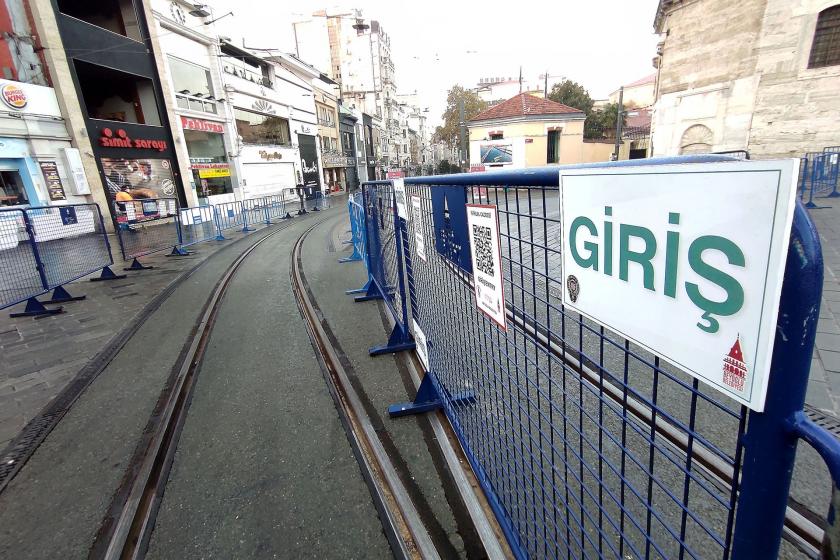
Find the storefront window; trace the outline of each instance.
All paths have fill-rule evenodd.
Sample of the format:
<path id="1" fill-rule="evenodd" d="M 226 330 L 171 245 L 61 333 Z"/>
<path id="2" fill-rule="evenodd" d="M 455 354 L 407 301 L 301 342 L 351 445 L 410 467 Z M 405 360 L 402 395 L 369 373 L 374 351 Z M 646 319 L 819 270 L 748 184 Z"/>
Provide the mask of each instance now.
<path id="1" fill-rule="evenodd" d="M 166 159 L 137 159 L 115 158 L 101 158 L 108 194 L 113 200 L 120 191 L 127 193 L 132 199 L 161 198 L 173 198 L 177 196 L 175 183 L 170 161 Z"/>
<path id="2" fill-rule="evenodd" d="M 240 109 L 234 109 L 235 116 L 238 133 L 244 143 L 249 144 L 264 144 L 287 145 L 291 144 L 289 124 L 288 120 L 281 117 L 264 115 Z"/>
<path id="3" fill-rule="evenodd" d="M 30 204 L 19 172 L 15 171 L 0 171 L 0 206 L 9 206 L 23 204 Z"/>
<path id="4" fill-rule="evenodd" d="M 217 133 L 192 130 L 184 130 L 184 135 L 193 173 L 193 180 L 200 197 L 229 193 L 233 192 L 230 170 L 222 135 Z"/>

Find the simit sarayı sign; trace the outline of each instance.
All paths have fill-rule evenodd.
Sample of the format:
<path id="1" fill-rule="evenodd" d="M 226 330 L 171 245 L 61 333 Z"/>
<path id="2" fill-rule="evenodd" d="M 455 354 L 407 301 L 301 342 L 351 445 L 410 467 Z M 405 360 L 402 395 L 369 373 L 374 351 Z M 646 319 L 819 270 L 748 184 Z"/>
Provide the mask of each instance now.
<path id="1" fill-rule="evenodd" d="M 798 160 L 770 161 L 573 170 L 560 172 L 560 207 L 562 234 L 563 303 L 652 352 L 753 410 L 763 411 L 794 207 Z"/>
<path id="2" fill-rule="evenodd" d="M 101 130 L 100 145 L 104 147 L 117 148 L 125 148 L 148 149 L 162 152 L 167 149 L 167 142 L 163 140 L 139 139 L 133 139 L 129 137 L 125 130 L 117 128 L 116 133 L 108 127 Z"/>

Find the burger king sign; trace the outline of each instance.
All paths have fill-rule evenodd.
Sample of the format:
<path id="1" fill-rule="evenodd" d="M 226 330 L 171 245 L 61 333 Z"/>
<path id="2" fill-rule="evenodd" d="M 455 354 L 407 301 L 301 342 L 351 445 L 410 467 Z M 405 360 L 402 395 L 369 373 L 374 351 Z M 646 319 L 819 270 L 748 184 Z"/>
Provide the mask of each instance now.
<path id="1" fill-rule="evenodd" d="M 2 97 L 2 101 L 9 107 L 13 109 L 21 109 L 25 108 L 28 102 L 28 99 L 24 91 L 16 85 L 12 83 L 7 83 L 0 88 L 0 94 Z"/>

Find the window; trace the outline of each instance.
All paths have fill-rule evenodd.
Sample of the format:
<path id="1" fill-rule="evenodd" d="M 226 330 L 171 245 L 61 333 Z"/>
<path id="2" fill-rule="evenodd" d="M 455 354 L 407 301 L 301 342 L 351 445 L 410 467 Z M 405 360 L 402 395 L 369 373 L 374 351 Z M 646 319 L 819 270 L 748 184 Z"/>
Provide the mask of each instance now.
<path id="1" fill-rule="evenodd" d="M 492 140 L 502 140 L 504 137 L 502 132 L 491 132 L 489 135 L 489 139 Z"/>
<path id="2" fill-rule="evenodd" d="M 86 22 L 90 24 L 137 41 L 142 41 L 139 23 L 131 0 L 100 0 L 93 2 L 86 0 L 58 0 L 59 11 L 67 15 Z"/>
<path id="3" fill-rule="evenodd" d="M 334 123 L 333 112 L 327 107 L 320 105 L 316 105 L 316 108 L 319 124 L 323 126 L 330 127 L 334 127 Z"/>
<path id="4" fill-rule="evenodd" d="M 28 204 L 29 202 L 19 171 L 0 171 L 0 206 L 11 205 Z"/>
<path id="5" fill-rule="evenodd" d="M 808 68 L 817 68 L 835 65 L 840 65 L 840 5 L 835 5 L 824 10 L 819 14 L 809 59 Z"/>
<path id="6" fill-rule="evenodd" d="M 174 57 L 170 56 L 169 63 L 172 81 L 176 94 L 176 101 L 179 108 L 212 113 L 217 113 L 216 101 L 213 95 L 213 90 L 209 69 Z"/>
<path id="7" fill-rule="evenodd" d="M 351 152 L 353 149 L 353 145 L 351 133 L 347 132 L 342 132 L 342 147 L 345 152 Z"/>
<path id="8" fill-rule="evenodd" d="M 547 163 L 551 164 L 554 163 L 559 163 L 560 145 L 560 140 L 561 130 L 550 130 L 547 135 Z"/>
<path id="9" fill-rule="evenodd" d="M 151 79 L 76 60 L 74 64 L 86 109 L 90 118 L 130 123 L 160 126 L 161 124 L 153 83 Z"/>
<path id="10" fill-rule="evenodd" d="M 245 144 L 266 144 L 287 145 L 291 143 L 289 125 L 288 120 L 275 116 L 270 116 L 239 109 L 233 109 L 239 136 Z"/>

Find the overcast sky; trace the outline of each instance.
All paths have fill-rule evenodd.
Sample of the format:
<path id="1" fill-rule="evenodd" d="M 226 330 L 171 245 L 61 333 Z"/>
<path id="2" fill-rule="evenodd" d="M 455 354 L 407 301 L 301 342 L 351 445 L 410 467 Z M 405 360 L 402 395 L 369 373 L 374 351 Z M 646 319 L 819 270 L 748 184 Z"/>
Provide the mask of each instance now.
<path id="1" fill-rule="evenodd" d="M 306 19 L 314 11 L 325 8 L 345 11 L 360 8 L 366 19 L 376 19 L 390 36 L 393 60 L 395 64 L 398 93 L 418 93 L 419 103 L 430 108 L 430 120 L 437 125 L 445 103 L 446 91 L 454 84 L 473 87 L 481 76 L 517 76 L 521 64 L 524 78 L 534 80 L 548 69 L 551 82 L 567 77 L 583 84 L 594 98 L 604 98 L 619 86 L 653 73 L 651 62 L 657 41 L 652 25 L 658 0 L 586 0 L 478 2 L 451 0 L 429 0 L 407 3 L 390 0 L 361 0 L 337 3 L 300 0 L 286 3 L 275 0 L 208 0 L 217 16 L 231 10 L 235 13 L 215 25 L 219 34 L 231 36 L 234 43 L 241 45 L 243 35 L 247 46 L 295 52 L 291 22 Z"/>

